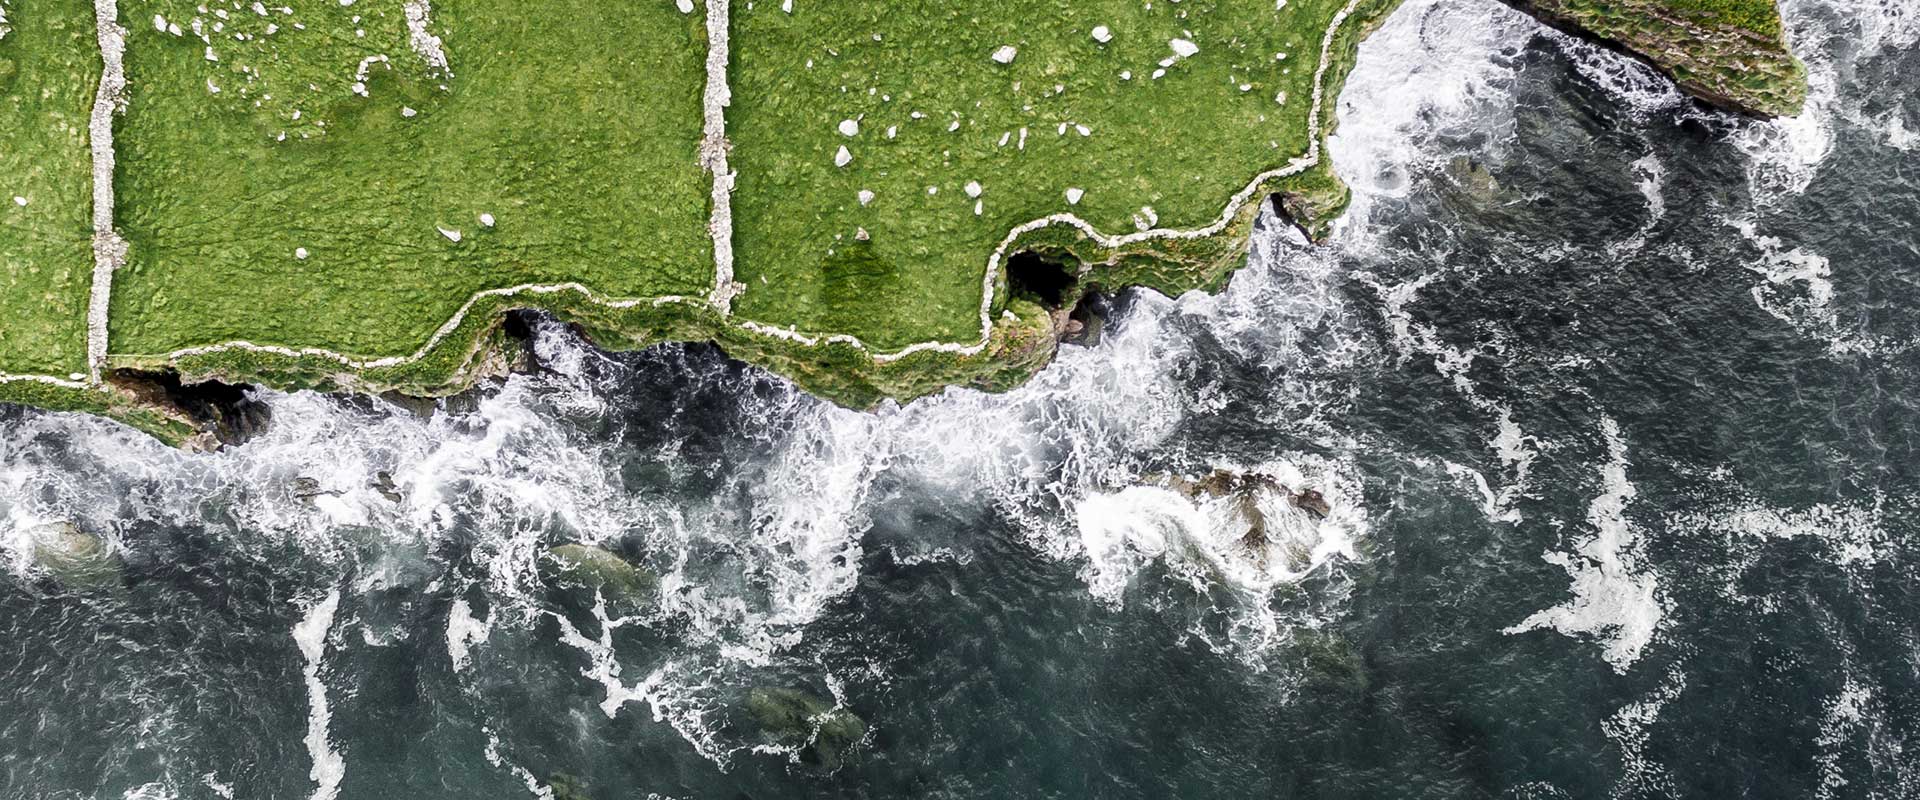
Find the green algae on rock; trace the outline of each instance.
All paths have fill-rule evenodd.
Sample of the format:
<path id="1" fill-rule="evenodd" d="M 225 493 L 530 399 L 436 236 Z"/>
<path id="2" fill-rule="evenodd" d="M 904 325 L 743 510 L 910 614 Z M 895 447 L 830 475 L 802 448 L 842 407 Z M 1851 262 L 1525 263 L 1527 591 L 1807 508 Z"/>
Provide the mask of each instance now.
<path id="1" fill-rule="evenodd" d="M 803 760 L 829 770 L 837 769 L 866 735 L 866 723 L 851 712 L 806 692 L 778 687 L 761 687 L 750 690 L 747 700 L 748 713 L 764 735 L 775 744 L 798 749 Z"/>
<path id="2" fill-rule="evenodd" d="M 655 604 L 659 579 L 652 573 L 603 548 L 570 542 L 550 548 L 542 565 L 549 580 L 562 589 L 596 593 L 617 613 L 628 614 L 643 610 Z"/>

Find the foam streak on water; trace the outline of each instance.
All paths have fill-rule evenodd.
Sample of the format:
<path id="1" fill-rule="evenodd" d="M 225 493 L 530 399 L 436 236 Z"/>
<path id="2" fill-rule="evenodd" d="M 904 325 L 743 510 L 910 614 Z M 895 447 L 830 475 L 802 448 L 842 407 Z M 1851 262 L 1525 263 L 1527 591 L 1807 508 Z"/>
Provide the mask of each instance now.
<path id="1" fill-rule="evenodd" d="M 1619 749 L 1624 772 L 1614 786 L 1611 795 L 1617 798 L 1656 796 L 1673 796 L 1675 789 L 1672 777 L 1663 766 L 1649 759 L 1647 752 L 1652 727 L 1658 720 L 1662 710 L 1680 696 L 1687 686 L 1686 676 L 1676 668 L 1668 671 L 1659 686 L 1642 699 L 1626 705 L 1602 723 L 1602 729 Z"/>
<path id="2" fill-rule="evenodd" d="M 307 687 L 309 713 L 305 743 L 312 762 L 309 775 L 315 787 L 310 797 L 314 800 L 335 800 L 346 768 L 344 758 L 332 743 L 329 728 L 331 718 L 324 675 L 326 643 L 340 599 L 340 591 L 336 588 L 308 608 L 305 615 L 293 630 L 292 635 L 305 661 L 303 672 Z"/>
<path id="3" fill-rule="evenodd" d="M 1627 476 L 1628 461 L 1625 443 L 1616 421 L 1603 417 L 1601 434 L 1607 451 L 1607 461 L 1600 469 L 1601 494 L 1590 503 L 1587 516 L 1589 530 L 1571 550 L 1545 552 L 1543 559 L 1565 570 L 1572 579 L 1571 600 L 1536 613 L 1503 631 L 1509 634 L 1551 628 L 1569 636 L 1592 638 L 1601 642 L 1603 656 L 1616 672 L 1624 674 L 1653 639 L 1664 613 L 1664 602 L 1659 593 L 1657 575 L 1641 553 L 1641 535 L 1626 516 L 1626 508 L 1638 492 Z"/>

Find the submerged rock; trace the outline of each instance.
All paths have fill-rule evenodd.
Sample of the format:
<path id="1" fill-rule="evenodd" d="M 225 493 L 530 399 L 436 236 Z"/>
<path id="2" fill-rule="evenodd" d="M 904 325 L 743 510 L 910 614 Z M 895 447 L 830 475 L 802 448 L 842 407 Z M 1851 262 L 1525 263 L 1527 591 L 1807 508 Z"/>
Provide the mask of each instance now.
<path id="1" fill-rule="evenodd" d="M 759 687 L 750 691 L 747 700 L 747 710 L 764 735 L 775 744 L 800 748 L 802 759 L 830 770 L 837 769 L 866 734 L 866 725 L 861 718 L 818 697 L 803 691 L 774 687 Z"/>
<path id="2" fill-rule="evenodd" d="M 313 504 L 317 498 L 325 496 L 338 497 L 345 493 L 341 490 L 324 488 L 318 479 L 305 476 L 299 476 L 293 482 L 293 498 Z"/>
<path id="3" fill-rule="evenodd" d="M 1461 155 L 1450 160 L 1446 169 L 1448 175 L 1460 188 L 1475 199 L 1483 201 L 1493 198 L 1499 191 L 1500 187 L 1498 182 L 1484 164 L 1470 157 Z"/>
<path id="4" fill-rule="evenodd" d="M 28 531 L 34 560 L 60 587 L 79 592 L 109 591 L 123 588 L 123 561 L 107 545 L 105 541 L 69 522 L 58 522 L 37 527 Z"/>
<path id="5" fill-rule="evenodd" d="M 553 800 L 591 800 L 588 790 L 588 785 L 580 778 L 564 773 L 555 773 L 550 780 L 548 788 L 551 793 Z"/>
<path id="6" fill-rule="evenodd" d="M 541 564 L 541 576 L 560 589 L 584 592 L 589 602 L 592 592 L 598 591 L 616 613 L 632 613 L 650 607 L 656 599 L 659 581 L 656 575 L 603 548 L 570 542 L 550 548 Z"/>
<path id="7" fill-rule="evenodd" d="M 393 477 L 392 473 L 387 471 L 378 471 L 374 476 L 369 485 L 378 493 L 390 502 L 397 504 L 403 502 L 405 498 Z"/>
<path id="8" fill-rule="evenodd" d="M 1309 687 L 1357 694 L 1366 691 L 1370 682 L 1364 659 L 1349 639 L 1338 633 L 1302 627 L 1295 634 L 1291 650 L 1298 659 Z"/>

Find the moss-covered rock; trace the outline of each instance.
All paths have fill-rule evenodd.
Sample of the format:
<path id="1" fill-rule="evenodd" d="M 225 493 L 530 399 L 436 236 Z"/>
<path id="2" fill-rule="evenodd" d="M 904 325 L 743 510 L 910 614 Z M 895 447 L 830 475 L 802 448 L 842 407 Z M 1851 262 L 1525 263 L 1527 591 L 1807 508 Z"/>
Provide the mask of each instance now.
<path id="1" fill-rule="evenodd" d="M 542 577 L 562 592 L 577 592 L 580 599 L 591 605 L 593 593 L 597 592 L 605 598 L 611 610 L 617 613 L 629 614 L 651 607 L 657 598 L 659 580 L 655 574 L 605 549 L 585 544 L 569 543 L 550 548 L 541 564 Z"/>
<path id="2" fill-rule="evenodd" d="M 800 748 L 803 760 L 830 770 L 837 769 L 866 734 L 866 723 L 856 715 L 807 692 L 777 687 L 759 687 L 750 691 L 747 700 L 747 711 L 768 741 L 784 746 Z"/>
<path id="3" fill-rule="evenodd" d="M 1805 68 L 1789 49 L 1775 0 L 1505 0 L 1513 6 L 1553 26 L 1636 56 L 1671 77 L 1683 91 L 1717 107 L 1763 117 L 1790 116 L 1800 113 L 1808 91 Z"/>
<path id="4" fill-rule="evenodd" d="M 1461 191 L 1477 202 L 1485 202 L 1493 199 L 1500 192 L 1500 186 L 1498 181 L 1484 164 L 1470 157 L 1461 155 L 1450 160 L 1446 168 L 1446 174 Z"/>
<path id="5" fill-rule="evenodd" d="M 1362 657 L 1346 637 L 1336 632 L 1308 629 L 1296 632 L 1292 649 L 1301 664 L 1307 686 L 1314 690 L 1356 693 L 1364 692 L 1371 681 Z"/>
<path id="6" fill-rule="evenodd" d="M 548 787 L 551 792 L 553 800 L 591 800 L 588 790 L 588 784 L 583 780 L 575 776 L 564 773 L 555 773 L 552 777 Z"/>
<path id="7" fill-rule="evenodd" d="M 68 522 L 60 522 L 40 526 L 29 531 L 34 561 L 56 583 L 64 589 L 79 592 L 105 592 L 123 589 L 123 562 L 100 537 L 91 534 Z"/>

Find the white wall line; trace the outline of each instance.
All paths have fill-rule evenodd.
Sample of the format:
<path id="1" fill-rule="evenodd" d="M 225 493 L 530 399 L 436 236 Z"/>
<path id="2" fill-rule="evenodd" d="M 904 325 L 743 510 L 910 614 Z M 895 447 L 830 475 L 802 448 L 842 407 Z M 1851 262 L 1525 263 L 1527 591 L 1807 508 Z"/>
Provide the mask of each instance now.
<path id="1" fill-rule="evenodd" d="M 398 366 L 421 359 L 463 323 L 474 307 L 486 297 L 503 297 L 521 294 L 549 294 L 563 292 L 575 292 L 598 305 L 610 308 L 630 308 L 643 305 L 661 306 L 676 303 L 699 305 L 706 302 L 700 299 L 677 295 L 648 298 L 617 299 L 607 298 L 580 283 L 569 282 L 556 284 L 527 284 L 477 292 L 418 349 L 409 355 L 359 359 L 323 348 L 292 348 L 275 345 L 264 345 L 242 340 L 234 340 L 218 344 L 185 348 L 165 354 L 162 358 L 170 361 L 185 357 L 204 355 L 227 350 L 243 350 L 295 357 L 316 357 L 328 359 L 353 369 L 368 369 Z"/>
<path id="2" fill-rule="evenodd" d="M 77 381 L 42 375 L 14 374 L 0 373 L 0 384 L 19 382 L 33 382 L 69 388 L 89 388 L 90 384 L 85 381 Z"/>
<path id="3" fill-rule="evenodd" d="M 1266 182 L 1305 171 L 1319 163 L 1321 152 L 1320 128 L 1325 80 L 1331 49 L 1342 25 L 1363 0 L 1350 0 L 1332 20 L 1323 37 L 1314 82 L 1308 129 L 1308 151 L 1279 168 L 1260 173 L 1231 198 L 1218 219 L 1205 227 L 1190 229 L 1159 229 L 1109 236 L 1072 213 L 1058 213 L 1014 227 L 989 257 L 982 280 L 981 335 L 974 343 L 930 341 L 912 344 L 895 351 L 880 352 L 857 337 L 848 334 L 812 335 L 749 320 L 734 323 L 745 330 L 810 346 L 841 342 L 869 352 L 877 363 L 889 363 L 919 352 L 931 351 L 973 355 L 984 350 L 992 333 L 991 309 L 1000 263 L 1019 237 L 1054 224 L 1072 225 L 1103 246 L 1114 247 L 1145 241 L 1204 238 L 1223 231 Z M 728 101 L 725 77 L 727 0 L 707 0 L 709 47 L 705 137 L 702 144 L 702 161 L 714 174 L 714 220 L 716 281 L 713 293 L 706 301 L 726 315 L 733 293 L 730 212 L 725 219 L 727 237 L 723 242 L 719 227 L 734 178 L 725 165 L 724 109 Z M 245 350 L 296 357 L 321 357 L 358 369 L 396 366 L 421 359 L 462 323 L 473 307 L 486 297 L 575 291 L 593 303 L 612 308 L 629 308 L 643 304 L 700 303 L 697 299 L 681 296 L 633 299 L 609 299 L 576 282 L 553 284 L 530 284 L 477 292 L 413 354 L 361 360 L 324 348 L 290 348 L 238 340 L 176 350 L 162 356 L 168 360 L 229 350 Z M 714 76 L 716 51 L 721 75 L 716 83 Z M 114 0 L 96 0 L 96 4 L 111 8 Z M 717 152 L 708 149 L 718 142 Z"/>
<path id="4" fill-rule="evenodd" d="M 94 264 L 87 316 L 88 336 L 87 344 L 88 378 L 91 383 L 99 384 L 108 349 L 108 311 L 113 275 L 126 258 L 127 245 L 114 230 L 114 188 L 115 156 L 113 144 L 113 116 L 122 102 L 126 84 L 123 67 L 126 31 L 118 25 L 116 0 L 94 0 L 98 44 L 103 66 L 89 121 L 93 187 L 92 210 Z"/>
<path id="5" fill-rule="evenodd" d="M 731 301 L 742 289 L 734 280 L 733 227 L 730 199 L 736 177 L 728 165 L 729 142 L 726 137 L 725 110 L 730 104 L 728 69 L 730 61 L 730 17 L 729 0 L 706 0 L 706 24 L 708 47 L 706 64 L 707 80 L 703 100 L 703 136 L 699 153 L 701 165 L 712 174 L 711 214 L 708 226 L 712 242 L 715 277 L 709 300 L 723 316 L 731 314 Z"/>

